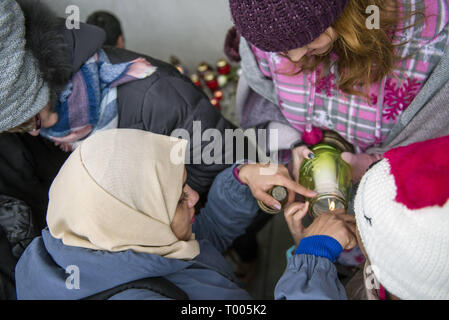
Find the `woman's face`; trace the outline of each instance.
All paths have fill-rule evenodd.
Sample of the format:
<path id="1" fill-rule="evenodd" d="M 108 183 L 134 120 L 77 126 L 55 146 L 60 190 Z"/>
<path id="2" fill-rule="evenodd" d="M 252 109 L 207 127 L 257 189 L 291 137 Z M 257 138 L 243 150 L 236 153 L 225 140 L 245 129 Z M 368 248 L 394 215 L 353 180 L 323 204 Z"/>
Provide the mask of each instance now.
<path id="1" fill-rule="evenodd" d="M 199 199 L 199 194 L 186 184 L 187 176 L 186 170 L 184 170 L 184 175 L 183 180 L 184 184 L 183 189 L 175 214 L 174 218 L 171 224 L 171 228 L 173 232 L 179 240 L 185 241 L 189 240 L 192 234 L 192 225 L 194 221 L 195 211 L 195 206 Z"/>
<path id="2" fill-rule="evenodd" d="M 337 37 L 335 30 L 330 26 L 325 32 L 312 42 L 306 46 L 288 51 L 286 54 L 292 62 L 297 62 L 301 60 L 305 55 L 321 55 L 326 53 L 331 47 L 331 46 Z"/>

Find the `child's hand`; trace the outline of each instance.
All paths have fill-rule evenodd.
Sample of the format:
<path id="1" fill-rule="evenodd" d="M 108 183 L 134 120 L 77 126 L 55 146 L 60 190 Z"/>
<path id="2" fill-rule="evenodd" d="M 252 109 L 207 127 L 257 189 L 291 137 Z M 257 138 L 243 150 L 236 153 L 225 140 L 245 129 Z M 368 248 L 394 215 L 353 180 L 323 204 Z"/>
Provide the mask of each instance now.
<path id="1" fill-rule="evenodd" d="M 338 212 L 335 212 L 323 214 L 316 218 L 310 226 L 304 230 L 303 238 L 318 235 L 325 235 L 333 238 L 338 241 L 344 250 L 348 250 L 353 248 L 357 245 L 355 216 L 346 214 L 342 211 Z"/>
<path id="2" fill-rule="evenodd" d="M 295 181 L 299 181 L 299 172 L 301 165 L 305 158 L 306 159 L 310 159 L 313 154 L 313 153 L 307 146 L 303 145 L 292 149 L 293 172 L 293 173 Z"/>
<path id="3" fill-rule="evenodd" d="M 307 189 L 292 180 L 286 167 L 279 164 L 262 164 L 247 164 L 242 167 L 239 172 L 239 177 L 242 182 L 249 186 L 254 197 L 275 210 L 281 210 L 281 204 L 270 195 L 267 192 L 275 186 L 282 186 L 288 189 L 288 199 L 287 204 L 293 202 L 295 197 L 295 193 L 303 195 L 307 197 L 312 197 L 316 196 L 316 192 Z"/>
<path id="4" fill-rule="evenodd" d="M 357 245 L 356 230 L 355 217 L 347 214 L 342 210 L 323 214 L 314 219 L 313 223 L 307 228 L 304 227 L 302 220 L 305 216 L 309 207 L 309 202 L 303 203 L 296 202 L 287 207 L 284 211 L 284 215 L 291 234 L 294 240 L 295 245 L 298 246 L 302 238 L 304 238 L 316 235 L 326 235 L 333 238 L 339 242 L 344 250 L 348 250 L 353 248 Z"/>
<path id="5" fill-rule="evenodd" d="M 295 202 L 290 205 L 284 209 L 284 215 L 289 229 L 294 241 L 295 246 L 298 246 L 299 242 L 303 238 L 305 229 L 303 225 L 302 220 L 305 216 L 308 210 L 309 206 L 309 202 L 303 203 L 299 202 Z"/>

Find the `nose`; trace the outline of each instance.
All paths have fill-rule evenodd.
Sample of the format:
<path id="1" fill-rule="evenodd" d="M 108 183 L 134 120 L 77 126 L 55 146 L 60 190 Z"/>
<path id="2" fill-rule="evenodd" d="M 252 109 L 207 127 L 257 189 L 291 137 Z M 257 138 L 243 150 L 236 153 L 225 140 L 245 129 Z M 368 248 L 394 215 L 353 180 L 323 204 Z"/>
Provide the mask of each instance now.
<path id="1" fill-rule="evenodd" d="M 39 130 L 29 131 L 28 133 L 33 136 L 38 136 L 40 132 L 40 128 Z"/>
<path id="2" fill-rule="evenodd" d="M 197 203 L 199 200 L 199 194 L 188 185 L 186 185 L 186 190 L 189 195 L 188 197 L 188 201 L 187 203 L 189 208 L 193 208 Z"/>

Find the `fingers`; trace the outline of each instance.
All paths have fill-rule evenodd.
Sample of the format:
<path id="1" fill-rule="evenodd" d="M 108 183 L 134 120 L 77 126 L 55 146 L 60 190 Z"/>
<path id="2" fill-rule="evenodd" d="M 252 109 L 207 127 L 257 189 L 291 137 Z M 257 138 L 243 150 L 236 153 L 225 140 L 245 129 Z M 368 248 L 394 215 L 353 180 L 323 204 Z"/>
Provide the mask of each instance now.
<path id="1" fill-rule="evenodd" d="M 308 228 L 304 230 L 304 236 L 322 235 L 326 235 L 331 237 L 338 241 L 345 250 L 351 249 L 357 245 L 356 229 L 356 225 L 354 216 L 343 214 L 325 213 L 316 218 L 313 222 Z M 294 221 L 291 216 L 291 221 Z"/>
<path id="2" fill-rule="evenodd" d="M 317 194 L 316 192 L 308 189 L 304 187 L 290 179 L 285 177 L 286 176 L 278 176 L 276 179 L 276 183 L 279 185 L 286 187 L 286 188 L 304 196 L 311 198 L 315 197 Z"/>
<path id="3" fill-rule="evenodd" d="M 348 250 L 352 249 L 356 246 L 358 245 L 356 236 L 355 235 L 352 231 L 351 234 L 348 234 L 349 240 L 346 245 L 345 244 L 344 250 Z M 355 230 L 354 228 L 354 232 L 355 232 Z M 354 227 L 355 228 L 355 225 Z"/>
<path id="4" fill-rule="evenodd" d="M 354 160 L 354 155 L 352 153 L 348 152 L 344 152 L 341 154 L 341 158 L 347 163 L 351 165 L 353 164 Z"/>
<path id="5" fill-rule="evenodd" d="M 345 222 L 350 223 L 354 223 L 356 222 L 355 217 L 356 216 L 345 213 L 335 212 L 334 214 L 336 218 L 337 218 Z"/>
<path id="6" fill-rule="evenodd" d="M 293 162 L 293 174 L 296 182 L 297 181 L 299 180 L 299 173 L 300 167 L 304 159 L 311 159 L 311 155 L 313 155 L 313 152 L 306 146 L 301 146 L 292 150 Z"/>
<path id="7" fill-rule="evenodd" d="M 261 191 L 258 191 L 254 196 L 261 201 L 266 205 L 270 207 L 275 210 L 281 210 L 282 208 L 281 204 L 277 201 L 271 196 L 265 192 Z"/>
<path id="8" fill-rule="evenodd" d="M 354 223 L 355 224 L 349 223 L 351 224 L 346 224 L 346 226 L 353 235 L 355 239 L 356 237 L 356 224 Z"/>
<path id="9" fill-rule="evenodd" d="M 284 211 L 284 216 L 291 234 L 294 240 L 296 247 L 304 236 L 303 233 L 305 229 L 302 220 L 306 214 L 308 210 L 308 206 L 309 206 L 308 202 L 304 203 L 297 202 L 288 206 Z"/>
<path id="10" fill-rule="evenodd" d="M 356 224 L 355 217 L 352 215 L 345 214 L 341 214 L 339 215 L 335 215 L 336 218 L 343 222 L 345 228 L 347 232 L 348 241 L 344 248 L 346 250 L 348 250 L 354 248 L 358 243 L 357 244 L 356 229 Z"/>
<path id="11" fill-rule="evenodd" d="M 287 168 L 285 166 L 281 166 L 280 165 L 278 174 L 273 180 L 274 184 L 286 187 L 288 190 L 303 195 L 307 197 L 314 197 L 318 194 L 315 192 L 305 188 L 296 182 L 292 180 L 289 173 Z M 288 202 L 294 201 L 295 194 L 291 194 L 289 191 L 289 198 Z M 299 168 L 297 171 L 299 172 Z"/>
<path id="12" fill-rule="evenodd" d="M 307 159 L 312 159 L 314 158 L 314 154 L 313 153 L 309 148 L 305 147 L 301 152 L 302 156 Z"/>
<path id="13" fill-rule="evenodd" d="M 311 159 L 310 154 L 313 154 L 313 152 L 305 145 L 298 147 L 292 150 L 295 155 L 308 159 Z"/>
<path id="14" fill-rule="evenodd" d="M 286 218 L 290 218 L 294 216 L 296 220 L 302 220 L 308 211 L 309 206 L 309 202 L 304 203 L 298 202 L 296 202 L 287 207 L 284 211 L 284 216 L 285 214 Z"/>

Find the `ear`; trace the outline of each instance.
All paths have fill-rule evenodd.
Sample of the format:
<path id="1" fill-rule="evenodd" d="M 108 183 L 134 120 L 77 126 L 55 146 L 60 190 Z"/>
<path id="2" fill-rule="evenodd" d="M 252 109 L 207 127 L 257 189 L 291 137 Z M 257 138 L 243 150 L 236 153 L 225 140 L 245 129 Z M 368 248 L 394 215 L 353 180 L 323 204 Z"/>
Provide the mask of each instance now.
<path id="1" fill-rule="evenodd" d="M 125 43 L 123 35 L 120 35 L 117 40 L 116 47 L 119 48 L 124 49 L 125 47 Z"/>

